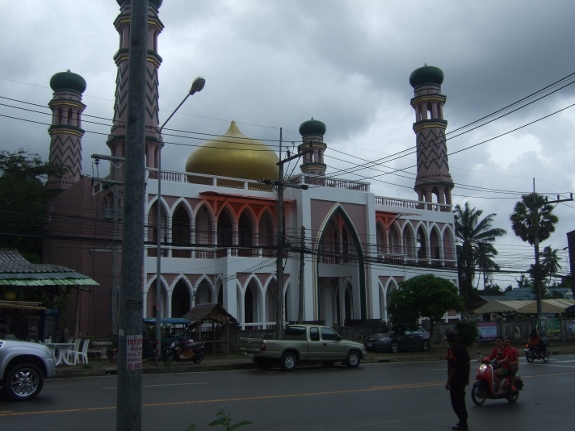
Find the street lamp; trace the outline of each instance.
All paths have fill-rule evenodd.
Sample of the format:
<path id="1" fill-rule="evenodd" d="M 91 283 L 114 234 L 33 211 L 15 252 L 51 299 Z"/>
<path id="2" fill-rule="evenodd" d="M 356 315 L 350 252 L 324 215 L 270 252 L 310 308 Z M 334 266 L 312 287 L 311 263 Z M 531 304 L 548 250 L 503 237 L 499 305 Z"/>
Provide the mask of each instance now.
<path id="1" fill-rule="evenodd" d="M 157 170 L 157 230 L 156 234 L 157 260 L 156 298 L 156 362 L 159 364 L 161 357 L 161 284 L 161 197 L 161 180 L 162 176 L 161 165 L 161 152 L 164 144 L 161 135 L 163 129 L 178 110 L 182 106 L 189 96 L 201 91 L 205 85 L 205 79 L 202 77 L 197 77 L 193 82 L 189 92 L 161 126 L 158 131 L 160 140 L 159 144 Z"/>

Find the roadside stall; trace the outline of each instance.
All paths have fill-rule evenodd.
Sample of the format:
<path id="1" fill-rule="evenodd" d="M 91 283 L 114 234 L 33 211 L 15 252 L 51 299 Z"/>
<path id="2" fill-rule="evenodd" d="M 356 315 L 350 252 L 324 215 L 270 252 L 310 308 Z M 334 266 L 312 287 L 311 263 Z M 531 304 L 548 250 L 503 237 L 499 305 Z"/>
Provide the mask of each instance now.
<path id="1" fill-rule="evenodd" d="M 207 353 L 218 354 L 218 353 L 229 354 L 230 330 L 230 326 L 238 325 L 238 322 L 220 303 L 198 304 L 182 317 L 191 321 L 191 326 L 194 330 L 195 334 L 194 339 L 205 343 Z"/>

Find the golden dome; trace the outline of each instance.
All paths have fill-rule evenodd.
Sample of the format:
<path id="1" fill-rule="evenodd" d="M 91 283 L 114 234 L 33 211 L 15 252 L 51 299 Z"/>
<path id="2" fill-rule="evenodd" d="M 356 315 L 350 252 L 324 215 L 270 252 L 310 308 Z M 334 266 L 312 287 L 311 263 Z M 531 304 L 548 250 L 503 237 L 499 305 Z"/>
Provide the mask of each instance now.
<path id="1" fill-rule="evenodd" d="M 249 138 L 242 134 L 233 120 L 225 134 L 203 144 L 189 155 L 186 164 L 186 172 L 255 180 L 266 178 L 272 180 L 278 180 L 278 168 L 276 164 L 279 160 L 277 154 L 267 145 L 260 141 Z"/>

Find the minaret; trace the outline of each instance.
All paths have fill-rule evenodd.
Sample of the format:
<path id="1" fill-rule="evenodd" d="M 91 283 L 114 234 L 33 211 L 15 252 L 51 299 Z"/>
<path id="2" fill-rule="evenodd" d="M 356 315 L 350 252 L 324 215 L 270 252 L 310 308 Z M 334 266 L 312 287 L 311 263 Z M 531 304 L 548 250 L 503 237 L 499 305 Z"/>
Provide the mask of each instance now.
<path id="1" fill-rule="evenodd" d="M 418 200 L 424 202 L 433 202 L 432 195 L 436 194 L 438 203 L 452 204 L 451 191 L 454 185 L 449 170 L 445 132 L 447 121 L 443 119 L 443 106 L 447 98 L 440 93 L 444 75 L 441 69 L 426 65 L 412 72 L 409 79 L 411 85 L 414 89 L 414 97 L 411 101 L 411 105 L 414 109 L 416 114 L 416 121 L 413 125 L 413 129 L 416 135 L 417 155 L 417 175 L 414 189 L 418 195 Z"/>
<path id="2" fill-rule="evenodd" d="M 53 98 L 49 103 L 49 107 L 52 111 L 52 123 L 48 131 L 51 137 L 49 159 L 51 163 L 68 166 L 68 172 L 61 178 L 50 176 L 46 184 L 46 189 L 53 191 L 62 191 L 68 188 L 79 180 L 81 176 L 82 153 L 81 142 L 84 132 L 81 126 L 81 115 L 86 107 L 82 102 L 82 94 L 86 88 L 86 81 L 79 75 L 68 71 L 54 74 L 49 82 L 53 92 Z"/>
<path id="3" fill-rule="evenodd" d="M 114 25 L 120 36 L 120 46 L 113 58 L 117 66 L 116 86 L 113 124 L 107 143 L 111 151 L 111 155 L 117 157 L 125 157 L 125 150 L 128 91 L 128 70 L 130 30 L 131 0 L 116 0 L 121 9 L 120 14 L 114 21 Z M 145 154 L 147 167 L 157 167 L 157 157 L 160 143 L 158 132 L 159 125 L 158 86 L 158 72 L 162 59 L 157 52 L 157 39 L 164 27 L 158 16 L 158 12 L 163 0 L 149 0 L 148 17 L 148 39 L 147 68 L 146 127 Z M 123 164 L 114 162 L 110 173 L 111 179 L 123 180 L 124 172 Z"/>
<path id="4" fill-rule="evenodd" d="M 320 176 L 325 176 L 326 166 L 324 162 L 324 153 L 327 147 L 327 146 L 323 141 L 323 136 L 326 131 L 326 127 L 324 123 L 313 119 L 306 121 L 300 125 L 299 132 L 302 137 L 302 143 L 298 147 L 300 152 L 313 148 L 312 152 L 308 153 L 303 156 L 303 163 L 300 167 L 302 173 Z"/>

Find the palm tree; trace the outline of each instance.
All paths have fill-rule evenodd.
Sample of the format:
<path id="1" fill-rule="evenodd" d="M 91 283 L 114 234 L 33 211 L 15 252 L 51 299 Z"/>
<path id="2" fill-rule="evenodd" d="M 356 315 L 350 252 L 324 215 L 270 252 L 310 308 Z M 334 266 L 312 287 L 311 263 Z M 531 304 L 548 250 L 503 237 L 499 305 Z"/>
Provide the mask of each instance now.
<path id="1" fill-rule="evenodd" d="M 539 261 L 539 242 L 546 240 L 555 230 L 555 226 L 560 219 L 553 212 L 553 206 L 547 202 L 545 197 L 534 192 L 522 196 L 521 200 L 515 204 L 514 211 L 510 216 L 510 219 L 514 233 L 523 240 L 534 246 L 535 256 L 535 264 L 531 265 L 530 273 L 534 281 L 534 287 L 537 298 L 537 313 L 539 317 L 541 312 L 542 285 L 543 271 L 541 263 Z"/>
<path id="2" fill-rule="evenodd" d="M 471 297 L 475 273 L 475 269 L 478 265 L 478 259 L 482 252 L 492 262 L 491 258 L 498 253 L 492 243 L 498 238 L 506 234 L 506 230 L 499 228 L 493 228 L 492 224 L 496 214 L 489 214 L 485 218 L 481 219 L 483 211 L 475 208 L 470 208 L 467 201 L 463 209 L 459 204 L 455 206 L 454 210 L 459 280 L 461 294 L 466 300 Z M 491 266 L 486 261 L 481 263 L 480 269 L 490 272 L 496 268 Z"/>
<path id="3" fill-rule="evenodd" d="M 553 249 L 549 246 L 546 246 L 541 253 L 541 257 L 542 259 L 541 264 L 545 273 L 549 276 L 549 282 L 551 282 L 552 275 L 556 274 L 559 269 L 561 269 L 561 265 L 559 264 L 560 258 L 558 255 L 559 249 Z"/>
<path id="4" fill-rule="evenodd" d="M 540 242 L 549 238 L 551 234 L 555 231 L 555 226 L 560 219 L 553 213 L 553 206 L 547 202 L 544 196 L 534 193 L 522 195 L 521 201 L 515 203 L 514 211 L 510 217 L 513 232 L 524 241 L 528 242 L 530 245 L 534 245 L 535 232 Z M 535 219 L 538 219 L 538 224 L 535 223 Z"/>
<path id="5" fill-rule="evenodd" d="M 498 252 L 491 243 L 484 243 L 478 243 L 476 258 L 476 263 L 478 270 L 482 273 L 483 279 L 484 289 L 486 289 L 488 282 L 492 280 L 491 273 L 498 271 L 500 267 L 493 259 L 498 253 Z M 479 284 L 479 277 L 478 282 Z"/>

